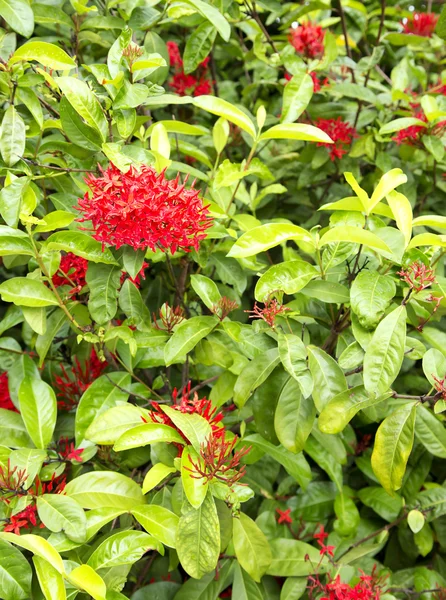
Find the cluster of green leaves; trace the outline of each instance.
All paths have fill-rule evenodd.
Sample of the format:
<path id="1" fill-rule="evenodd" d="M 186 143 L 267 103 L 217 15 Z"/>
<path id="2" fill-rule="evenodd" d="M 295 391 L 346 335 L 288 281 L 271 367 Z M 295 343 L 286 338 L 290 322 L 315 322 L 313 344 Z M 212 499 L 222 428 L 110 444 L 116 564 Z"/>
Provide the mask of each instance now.
<path id="1" fill-rule="evenodd" d="M 411 16 L 410 2 L 321 0 L 299 3 L 270 0 L 40 0 L 0 0 L 0 175 L 0 238 L 1 274 L 0 367 L 3 384 L 0 407 L 8 396 L 16 409 L 0 408 L 0 597 L 6 600 L 103 599 L 215 600 L 229 588 L 236 600 L 295 600 L 309 597 L 308 576 L 328 572 L 354 584 L 360 571 L 386 574 L 386 600 L 413 594 L 429 600 L 446 584 L 446 352 L 445 203 L 446 197 L 444 137 L 446 73 L 442 72 L 446 11 L 432 37 L 401 33 L 401 20 Z M 88 190 L 84 176 L 112 163 L 122 171 L 147 164 L 171 177 L 194 178 L 214 221 L 199 249 L 175 254 L 110 247 L 95 240 L 87 223 L 78 223 L 77 199 Z M 193 469 L 212 433 L 205 417 L 172 409 L 174 391 L 189 383 L 223 413 L 228 440 L 239 437 L 235 451 L 250 447 L 241 484 L 197 477 Z M 185 74 L 192 74 L 208 57 L 212 94 L 193 97 L 174 94 L 167 44 L 170 40 L 180 44 Z M 305 60 L 288 42 L 289 29 L 308 18 L 325 28 L 323 57 Z M 340 118 L 355 126 L 357 137 L 342 159 L 329 160 L 331 139 L 318 125 L 318 119 Z M 84 287 L 73 296 L 70 285 L 55 287 L 53 279 L 66 252 L 89 261 Z M 311 537 L 322 523 L 329 532 L 334 558 L 321 557 Z M 38 525 L 15 534 L 8 525 L 32 504 Z M 106 368 L 87 388 L 77 377 L 88 370 L 93 349 Z M 70 410 L 59 410 L 57 396 L 68 377 L 79 396 Z M 68 482 L 63 493 L 36 493 L 36 486 L 65 476 Z M 279 309 L 273 320 L 248 319 L 255 303 Z M 416 143 L 397 145 L 392 137 L 411 126 L 417 128 Z M 425 286 L 408 284 L 414 265 L 430 277 Z M 25 478 L 16 494 L 8 490 L 5 472 Z M 173 426 L 150 419 L 154 399 Z M 78 452 L 69 459 L 61 454 L 60 438 L 68 438 Z M 330 82 L 316 94 L 309 72 Z M 132 283 L 146 260 L 149 266 L 140 287 Z M 289 510 L 292 523 L 279 522 L 277 510 Z M 220 311 L 230 301 L 236 307 L 227 317 Z M 174 306 L 176 325 L 166 328 Z"/>

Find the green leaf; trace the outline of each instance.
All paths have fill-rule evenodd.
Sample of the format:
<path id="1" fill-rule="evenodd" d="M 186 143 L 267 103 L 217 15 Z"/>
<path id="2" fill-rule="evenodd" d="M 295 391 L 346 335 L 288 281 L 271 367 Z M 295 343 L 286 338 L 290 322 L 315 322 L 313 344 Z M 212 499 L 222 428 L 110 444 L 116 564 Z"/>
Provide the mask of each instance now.
<path id="1" fill-rule="evenodd" d="M 342 491 L 336 496 L 334 508 L 337 519 L 334 523 L 334 528 L 336 532 L 343 536 L 351 536 L 356 532 L 360 523 L 360 514 L 354 502 L 350 496 L 352 491 L 344 487 Z"/>
<path id="2" fill-rule="evenodd" d="M 260 434 L 252 434 L 242 439 L 247 444 L 252 445 L 256 448 L 267 454 L 282 465 L 290 476 L 295 479 L 304 490 L 312 478 L 311 470 L 309 465 L 305 459 L 302 453 L 295 454 L 280 446 L 276 446 L 266 440 Z"/>
<path id="3" fill-rule="evenodd" d="M 204 501 L 208 490 L 208 481 L 197 476 L 196 469 L 193 463 L 200 464 L 203 469 L 204 466 L 203 461 L 199 455 L 192 446 L 188 446 L 183 451 L 181 458 L 181 479 L 184 492 L 189 503 L 196 509 L 200 507 Z"/>
<path id="4" fill-rule="evenodd" d="M 425 517 L 423 513 L 417 510 L 411 510 L 407 517 L 407 521 L 410 528 L 413 533 L 418 533 L 423 527 L 425 523 Z"/>
<path id="5" fill-rule="evenodd" d="M 32 446 L 32 442 L 28 434 L 21 415 L 10 410 L 0 408 L 0 438 L 3 444 L 11 448 L 24 448 Z"/>
<path id="6" fill-rule="evenodd" d="M 389 495 L 382 487 L 365 487 L 358 491 L 358 495 L 361 502 L 376 512 L 381 517 L 389 522 L 391 522 L 397 518 L 403 506 L 403 499 L 398 494 Z"/>
<path id="7" fill-rule="evenodd" d="M 260 355 L 255 357 L 241 373 L 238 377 L 234 387 L 234 402 L 239 408 L 243 408 L 253 391 L 263 383 L 279 363 L 280 359 L 277 348 L 273 348 Z"/>
<path id="8" fill-rule="evenodd" d="M 285 578 L 291 576 L 296 577 L 307 576 L 314 572 L 314 566 L 318 564 L 318 573 L 325 573 L 330 566 L 325 556 L 320 556 L 318 549 L 306 543 L 300 541 L 281 538 L 270 541 L 272 560 L 266 574 Z"/>
<path id="9" fill-rule="evenodd" d="M 114 265 L 118 264 L 109 248 L 102 249 L 102 244 L 86 234 L 76 231 L 61 231 L 53 234 L 47 239 L 42 249 L 42 254 L 47 251 L 60 250 L 69 252 L 95 263 L 102 263 Z"/>
<path id="10" fill-rule="evenodd" d="M 184 0 L 184 3 L 192 6 L 206 19 L 215 27 L 225 42 L 228 42 L 231 34 L 231 28 L 229 23 L 219 10 L 212 6 L 201 0 Z"/>
<path id="11" fill-rule="evenodd" d="M 75 428 L 76 446 L 80 445 L 84 438 L 87 430 L 94 420 L 98 416 L 119 403 L 127 402 L 128 398 L 128 393 L 122 391 L 120 388 L 127 389 L 130 384 L 130 375 L 125 372 L 114 372 L 109 374 L 103 375 L 94 381 L 83 394 L 77 407 L 75 422 Z"/>
<path id="12" fill-rule="evenodd" d="M 195 413 L 190 414 L 182 412 L 166 405 L 163 405 L 159 408 L 166 414 L 176 427 L 189 441 L 194 448 L 196 452 L 200 452 L 201 447 L 211 435 L 212 429 L 208 421 L 200 415 Z"/>
<path id="13" fill-rule="evenodd" d="M 114 446 L 114 450 L 118 452 L 124 450 L 141 447 L 147 445 L 160 442 L 167 443 L 177 443 L 184 444 L 185 440 L 177 431 L 170 426 L 156 423 L 146 423 L 132 428 L 123 433 L 118 439 Z"/>
<path id="14" fill-rule="evenodd" d="M 183 57 L 183 69 L 186 74 L 192 73 L 204 61 L 211 51 L 215 40 L 217 31 L 212 21 L 208 23 L 204 22 L 188 36 Z"/>
<path id="15" fill-rule="evenodd" d="M 71 141 L 81 147 L 94 151 L 100 150 L 102 142 L 100 137 L 96 129 L 86 124 L 79 115 L 77 111 L 73 108 L 65 96 L 62 96 L 60 103 L 60 117 L 63 130 Z"/>
<path id="16" fill-rule="evenodd" d="M 55 337 L 67 319 L 65 313 L 60 309 L 56 309 L 50 315 L 47 320 L 47 325 L 45 333 L 41 335 L 39 335 L 36 341 L 36 349 L 39 356 L 39 367 L 42 367 L 47 354 Z"/>
<path id="17" fill-rule="evenodd" d="M 89 565 L 83 564 L 74 569 L 67 575 L 67 579 L 75 586 L 86 592 L 96 600 L 105 600 L 106 592 L 107 592 L 105 582 Z"/>
<path id="18" fill-rule="evenodd" d="M 265 274 L 261 276 L 256 285 L 255 292 L 255 298 L 259 301 L 265 301 L 272 292 L 279 290 L 287 294 L 291 295 L 296 293 L 306 286 L 309 281 L 318 275 L 319 271 L 316 267 L 305 261 L 301 260 L 291 260 L 270 267 Z"/>
<path id="19" fill-rule="evenodd" d="M 282 243 L 288 240 L 301 240 L 306 242 L 313 243 L 311 236 L 306 230 L 296 225 L 284 223 L 269 223 L 252 229 L 243 234 L 232 247 L 228 255 L 229 257 L 243 258 L 256 255 Z"/>
<path id="20" fill-rule="evenodd" d="M 446 430 L 444 424 L 436 417 L 432 414 L 428 408 L 423 405 L 417 406 L 417 415 L 415 425 L 415 435 L 418 441 L 422 443 L 425 448 L 432 454 L 440 458 L 446 458 Z"/>
<path id="21" fill-rule="evenodd" d="M 221 295 L 215 282 L 211 279 L 205 276 L 197 274 L 195 274 L 190 277 L 192 287 L 193 289 L 203 302 L 208 309 L 212 311 L 221 299 Z"/>
<path id="22" fill-rule="evenodd" d="M 10 227 L 15 228 L 17 227 L 21 210 L 22 202 L 25 193 L 29 186 L 30 178 L 26 177 L 19 177 L 11 182 L 8 186 L 2 188 L 0 192 L 0 213 L 4 220 Z M 24 244 L 28 245 L 28 240 L 23 240 Z M 0 243 L 3 241 L 0 237 Z"/>
<path id="23" fill-rule="evenodd" d="M 241 568 L 239 564 L 236 561 L 234 568 L 234 578 L 232 588 L 232 592 L 234 597 L 240 600 L 264 600 L 264 597 L 259 586 L 245 570 Z"/>
<path id="24" fill-rule="evenodd" d="M 395 168 L 383 175 L 377 185 L 372 195 L 368 209 L 368 213 L 384 198 L 389 194 L 397 187 L 407 182 L 407 177 L 400 168 Z"/>
<path id="25" fill-rule="evenodd" d="M 301 291 L 301 293 L 308 297 L 315 298 L 322 302 L 338 304 L 345 303 L 350 301 L 350 293 L 347 287 L 341 284 L 324 280 L 311 280 Z"/>
<path id="26" fill-rule="evenodd" d="M 333 242 L 346 242 L 362 244 L 376 250 L 381 250 L 387 252 L 391 252 L 386 243 L 373 233 L 367 230 L 352 226 L 346 225 L 341 225 L 333 228 L 326 232 L 321 238 L 319 242 L 320 247 Z"/>
<path id="27" fill-rule="evenodd" d="M 56 229 L 64 228 L 71 224 L 75 218 L 74 214 L 70 212 L 62 210 L 57 210 L 47 214 L 43 220 L 45 222 L 40 224 L 34 229 L 34 232 L 48 232 L 52 231 Z"/>
<path id="28" fill-rule="evenodd" d="M 0 130 L 0 152 L 3 159 L 7 166 L 12 167 L 20 160 L 24 153 L 26 138 L 25 124 L 22 118 L 13 105 L 12 105 L 5 111 Z"/>
<path id="29" fill-rule="evenodd" d="M 103 541 L 94 551 L 89 558 L 87 564 L 96 571 L 128 564 L 132 564 L 139 560 L 148 550 L 156 550 L 163 555 L 163 548 L 160 543 L 151 536 L 144 532 L 138 531 L 122 531 L 112 535 Z"/>
<path id="30" fill-rule="evenodd" d="M 92 127 L 98 131 L 103 141 L 106 141 L 108 133 L 108 123 L 97 98 L 86 83 L 74 77 L 64 76 L 55 78 L 56 82 L 69 102 L 79 115 Z"/>
<path id="31" fill-rule="evenodd" d="M 178 555 L 181 565 L 188 574 L 196 580 L 216 568 L 220 551 L 220 529 L 217 511 L 214 500 L 209 490 L 204 500 L 198 509 L 193 508 L 187 501 L 183 504 L 182 513 L 178 525 L 178 531 L 176 545 Z"/>
<path id="32" fill-rule="evenodd" d="M 387 391 L 399 373 L 404 357 L 404 353 L 406 334 L 406 320 L 407 312 L 405 306 L 399 306 L 385 317 L 380 323 L 374 333 L 371 341 L 367 347 L 364 360 L 364 381 L 365 389 L 371 394 L 376 394 L 380 395 Z"/>
<path id="33" fill-rule="evenodd" d="M 58 304 L 57 300 L 53 293 L 40 281 L 24 277 L 15 277 L 0 284 L 0 294 L 5 302 L 11 302 L 18 306 L 41 307 L 54 305 Z"/>
<path id="34" fill-rule="evenodd" d="M 113 265 L 97 263 L 89 263 L 86 275 L 86 281 L 89 287 L 90 291 L 88 302 L 88 308 L 92 319 L 100 325 L 102 325 L 113 319 L 117 311 L 119 287 L 120 286 L 121 272 L 120 268 Z"/>
<path id="35" fill-rule="evenodd" d="M 307 356 L 307 352 L 305 346 L 300 338 L 293 334 L 285 334 L 278 332 L 278 344 L 279 356 L 283 366 L 288 373 L 296 380 L 299 385 L 305 399 L 310 395 L 313 388 L 313 381 L 306 362 Z"/>
<path id="36" fill-rule="evenodd" d="M 52 70 L 59 70 L 66 71 L 75 68 L 76 64 L 72 58 L 63 50 L 54 44 L 41 41 L 31 41 L 19 47 L 10 58 L 8 62 L 12 64 L 23 61 L 35 61 Z"/>
<path id="37" fill-rule="evenodd" d="M 178 516 L 163 506 L 152 504 L 134 508 L 131 513 L 147 532 L 153 536 L 163 544 L 172 548 L 176 548 L 176 541 L 178 524 L 179 520 Z"/>
<path id="38" fill-rule="evenodd" d="M 219 321 L 215 316 L 200 316 L 194 317 L 184 321 L 175 329 L 174 333 L 167 343 L 164 350 L 164 355 L 167 367 L 179 359 L 183 359 L 196 346 L 198 342 L 209 334 L 217 325 Z"/>
<path id="39" fill-rule="evenodd" d="M 302 71 L 298 74 L 294 75 L 284 88 L 282 111 L 280 119 L 282 123 L 292 123 L 297 120 L 307 107 L 313 95 L 313 82 L 311 77 L 304 71 Z"/>
<path id="40" fill-rule="evenodd" d="M 85 439 L 101 445 L 113 445 L 120 437 L 123 433 L 132 428 L 142 424 L 142 417 L 147 418 L 147 411 L 131 404 L 118 404 L 98 414 L 85 432 Z"/>
<path id="41" fill-rule="evenodd" d="M 91 509 L 106 507 L 129 510 L 136 506 L 145 502 L 140 486 L 133 480 L 119 473 L 108 471 L 98 471 L 83 474 L 69 482 L 65 489 L 66 495 L 74 499 L 84 508 L 93 508 Z"/>
<path id="42" fill-rule="evenodd" d="M 346 379 L 342 370 L 334 359 L 320 348 L 313 346 L 307 346 L 309 361 L 309 366 L 313 379 L 313 399 L 317 409 L 321 412 L 328 403 L 338 394 L 345 391 L 348 387 Z"/>
<path id="43" fill-rule="evenodd" d="M 260 135 L 260 140 L 280 139 L 284 139 L 304 141 L 308 141 L 331 144 L 333 142 L 329 136 L 325 132 L 318 128 L 311 125 L 299 123 L 283 123 L 272 127 Z"/>
<path id="44" fill-rule="evenodd" d="M 424 374 L 428 380 L 432 387 L 434 387 L 436 383 L 434 377 L 441 379 L 446 375 L 446 356 L 439 350 L 435 348 L 430 348 L 424 355 L 422 361 L 422 366 Z"/>
<path id="45" fill-rule="evenodd" d="M 10 452 L 9 457 L 8 456 L 12 470 L 15 466 L 19 470 L 24 470 L 27 475 L 24 486 L 23 484 L 24 489 L 29 489 L 37 475 L 38 475 L 42 467 L 43 462 L 47 459 L 48 455 L 46 450 L 24 448 Z"/>
<path id="46" fill-rule="evenodd" d="M 9 256 L 17 254 L 22 255 L 34 256 L 34 250 L 30 241 L 26 236 L 22 237 L 23 232 L 9 227 L 0 225 L 0 256 Z M 8 188 L 4 188 L 0 193 L 0 206 L 1 205 L 2 192 Z M 6 220 L 2 209 L 0 208 L 0 212 L 5 220 Z"/>
<path id="47" fill-rule="evenodd" d="M 5 540 L 33 553 L 33 554 L 50 562 L 59 573 L 64 573 L 64 567 L 62 559 L 60 555 L 50 543 L 44 538 L 40 536 L 32 534 L 25 534 L 17 535 L 13 533 L 5 532 L 0 532 L 0 540 Z"/>
<path id="48" fill-rule="evenodd" d="M 374 329 L 382 318 L 396 293 L 396 287 L 393 279 L 389 276 L 384 276 L 375 271 L 364 271 L 359 273 L 352 284 L 350 293 L 351 303 L 351 307 L 358 317 L 360 324 L 367 329 Z"/>
<path id="49" fill-rule="evenodd" d="M 4 600 L 26 600 L 29 596 L 31 592 L 31 587 L 32 573 L 30 565 L 21 552 L 8 542 L 0 539 L 0 589 Z"/>
<path id="50" fill-rule="evenodd" d="M 27 0 L 0 0 L 0 15 L 10 26 L 14 31 L 27 38 L 32 35 L 34 28 L 34 14 Z"/>
<path id="51" fill-rule="evenodd" d="M 382 422 L 377 431 L 372 456 L 372 468 L 384 489 L 390 494 L 401 488 L 403 477 L 406 469 L 406 465 L 413 446 L 416 411 L 416 403 L 407 403 L 396 410 Z"/>
<path id="52" fill-rule="evenodd" d="M 60 494 L 44 494 L 37 497 L 37 508 L 40 520 L 50 531 L 55 532 L 64 531 L 68 538 L 76 542 L 83 543 L 87 541 L 87 522 L 85 514 L 83 510 L 75 500 L 67 496 Z"/>
<path id="53" fill-rule="evenodd" d="M 150 313 L 142 298 L 138 288 L 132 283 L 130 279 L 127 279 L 122 286 L 119 295 L 119 306 L 126 316 L 130 318 L 134 322 L 137 327 L 143 331 L 147 331 L 151 323 Z"/>
<path id="54" fill-rule="evenodd" d="M 395 218 L 398 228 L 403 234 L 407 245 L 409 244 L 412 233 L 412 207 L 407 197 L 400 193 L 392 190 L 387 196 L 387 200 Z"/>
<path id="55" fill-rule="evenodd" d="M 240 512 L 239 517 L 233 518 L 233 541 L 235 554 L 240 565 L 256 582 L 260 582 L 261 578 L 266 572 L 272 561 L 272 555 L 268 541 L 263 533 L 255 522 L 243 512 Z"/>
<path id="56" fill-rule="evenodd" d="M 169 475 L 176 472 L 176 468 L 167 466 L 162 463 L 157 463 L 149 470 L 145 476 L 142 486 L 143 495 L 150 491 L 155 487 Z"/>
<path id="57" fill-rule="evenodd" d="M 280 600 L 298 600 L 302 597 L 305 592 L 307 588 L 307 581 L 308 581 L 306 577 L 290 577 L 286 578 L 281 590 Z"/>
<path id="58" fill-rule="evenodd" d="M 342 490 L 342 469 L 341 464 L 337 461 L 335 456 L 317 440 L 314 436 L 310 436 L 306 441 L 304 449 L 307 454 L 327 473 L 329 477 L 336 485 L 340 493 Z"/>
<path id="59" fill-rule="evenodd" d="M 125 271 L 129 274 L 132 279 L 136 279 L 137 276 L 140 272 L 144 264 L 145 250 L 135 250 L 129 246 L 124 246 L 123 257 L 123 263 Z"/>
<path id="60" fill-rule="evenodd" d="M 248 133 L 252 138 L 256 138 L 256 130 L 253 122 L 246 114 L 246 113 L 227 101 L 213 96 L 204 95 L 193 98 L 192 103 L 199 108 L 230 121 Z"/>
<path id="61" fill-rule="evenodd" d="M 312 398 L 303 398 L 298 382 L 291 377 L 284 386 L 279 396 L 274 418 L 274 425 L 276 434 L 281 444 L 289 451 L 295 453 L 301 452 L 312 429 L 316 413 Z"/>
<path id="62" fill-rule="evenodd" d="M 56 396 L 53 390 L 48 384 L 41 380 L 36 378 L 32 378 L 27 376 L 23 380 L 20 386 L 19 391 L 20 411 L 29 435 L 36 447 L 42 449 L 46 449 L 52 439 L 57 417 L 57 405 Z"/>
<path id="63" fill-rule="evenodd" d="M 379 133 L 381 135 L 385 135 L 399 131 L 406 128 L 414 126 L 421 127 L 427 127 L 427 123 L 417 118 L 409 117 L 402 117 L 394 120 L 386 124 L 380 128 Z"/>
<path id="64" fill-rule="evenodd" d="M 46 560 L 38 556 L 33 556 L 33 562 L 36 572 L 40 587 L 45 598 L 45 600 L 52 600 L 56 598 L 59 600 L 66 600 L 66 591 L 63 576 Z"/>
<path id="65" fill-rule="evenodd" d="M 377 397 L 371 396 L 367 393 L 363 385 L 360 385 L 338 393 L 331 401 L 326 404 L 319 417 L 318 422 L 319 429 L 323 432 L 329 434 L 333 434 L 340 433 L 347 425 L 354 416 L 361 410 L 380 403 L 384 401 L 392 395 L 392 392 L 387 392 Z"/>

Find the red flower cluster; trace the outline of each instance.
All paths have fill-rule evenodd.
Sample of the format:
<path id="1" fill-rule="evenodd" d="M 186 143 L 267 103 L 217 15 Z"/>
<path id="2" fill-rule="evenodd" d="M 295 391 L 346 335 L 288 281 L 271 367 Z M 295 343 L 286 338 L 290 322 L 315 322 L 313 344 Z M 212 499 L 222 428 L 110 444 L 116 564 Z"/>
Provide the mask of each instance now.
<path id="1" fill-rule="evenodd" d="M 27 506 L 24 510 L 16 514 L 11 516 L 8 523 L 4 528 L 3 532 L 12 532 L 16 534 L 16 535 L 20 535 L 20 529 L 30 529 L 33 527 L 39 526 L 39 528 L 44 528 L 43 522 L 42 524 L 40 521 L 38 526 L 38 521 L 37 508 L 35 504 L 32 504 Z"/>
<path id="2" fill-rule="evenodd" d="M 320 58 L 324 52 L 324 42 L 325 32 L 321 26 L 308 22 L 309 23 L 304 23 L 296 28 L 291 29 L 289 37 L 290 44 L 295 48 L 296 52 L 307 58 Z"/>
<path id="3" fill-rule="evenodd" d="M 169 249 L 173 254 L 178 248 L 188 252 L 191 247 L 198 249 L 199 242 L 206 237 L 205 230 L 213 224 L 208 215 L 208 208 L 203 205 L 196 189 L 186 189 L 177 176 L 176 180 L 167 180 L 164 172 L 157 174 L 152 167 L 143 165 L 139 171 L 132 166 L 127 173 L 123 173 L 112 164 L 98 178 L 92 174 L 85 180 L 92 194 L 86 193 L 83 199 L 79 199 L 78 208 L 83 214 L 79 221 L 92 221 L 94 232 L 93 237 L 104 245 L 109 244 L 118 248 L 126 244 L 136 249 L 145 249 L 149 247 L 152 251 Z"/>
<path id="4" fill-rule="evenodd" d="M 427 37 L 431 37 L 434 32 L 439 17 L 434 13 L 427 13 L 415 12 L 412 16 L 406 19 L 402 24 L 404 33 Z"/>
<path id="5" fill-rule="evenodd" d="M 275 324 L 275 318 L 279 315 L 283 314 L 290 309 L 280 304 L 275 298 L 273 299 L 267 298 L 263 308 L 260 308 L 256 301 L 254 305 L 253 310 L 249 311 L 243 311 L 250 314 L 250 318 L 254 319 L 257 318 L 264 320 L 270 327 L 274 328 Z"/>
<path id="6" fill-rule="evenodd" d="M 318 77 L 316 73 L 317 72 L 312 71 L 308 73 L 312 79 L 313 83 L 313 89 L 314 93 L 318 93 L 322 88 L 322 87 L 326 86 L 330 83 L 328 78 L 320 79 Z M 292 77 L 289 73 L 285 73 L 284 78 L 288 81 L 289 81 L 293 78 Z"/>
<path id="7" fill-rule="evenodd" d="M 233 311 L 237 309 L 240 306 L 234 301 L 225 296 L 224 296 L 219 300 L 218 304 L 213 305 L 211 312 L 214 314 L 222 321 Z"/>
<path id="8" fill-rule="evenodd" d="M 57 287 L 68 285 L 73 288 L 68 292 L 70 296 L 77 295 L 86 284 L 86 273 L 88 266 L 88 261 L 81 257 L 77 256 L 70 252 L 62 256 L 59 268 L 52 278 L 53 284 Z"/>
<path id="9" fill-rule="evenodd" d="M 319 142 L 316 146 L 323 146 L 329 148 L 330 158 L 333 162 L 336 158 L 341 159 L 349 150 L 354 138 L 358 137 L 356 129 L 343 121 L 341 117 L 336 118 L 338 119 L 319 119 L 315 122 L 315 126 L 327 133 L 334 143 L 331 144 Z"/>
<path id="10" fill-rule="evenodd" d="M 8 382 L 8 375 L 5 371 L 4 373 L 0 374 L 0 408 L 13 411 L 18 413 L 18 411 L 12 401 L 10 396 Z"/>
<path id="11" fill-rule="evenodd" d="M 170 82 L 170 86 L 175 92 L 181 96 L 191 95 L 195 97 L 203 95 L 207 95 L 211 94 L 212 88 L 212 82 L 208 77 L 208 70 L 209 56 L 198 66 L 197 73 L 197 77 L 191 74 L 185 74 L 183 67 L 183 62 L 178 45 L 172 41 L 168 41 L 167 46 L 171 65 L 174 69 L 174 74 Z"/>
<path id="12" fill-rule="evenodd" d="M 156 329 L 162 331 L 167 331 L 169 334 L 172 333 L 175 326 L 183 321 L 185 317 L 183 309 L 179 306 L 174 307 L 170 307 L 167 301 L 159 310 L 159 319 L 161 323 L 162 327 L 158 324 L 157 318 L 155 313 L 152 314 L 153 320 L 153 324 Z"/>
<path id="13" fill-rule="evenodd" d="M 83 458 L 81 456 L 84 450 L 83 448 L 75 449 L 74 442 L 69 442 L 68 437 L 64 437 L 59 440 L 59 446 L 58 453 L 60 457 L 66 461 L 75 461 L 81 463 Z"/>
<path id="14" fill-rule="evenodd" d="M 61 363 L 62 375 L 56 376 L 54 386 L 57 391 L 59 409 L 69 411 L 77 405 L 82 395 L 86 390 L 102 373 L 107 366 L 107 363 L 100 361 L 93 348 L 89 361 L 85 362 L 84 368 L 76 356 L 74 359 L 74 363 L 68 371 Z"/>
<path id="15" fill-rule="evenodd" d="M 404 270 L 399 271 L 397 274 L 409 285 L 410 289 L 418 293 L 432 285 L 436 280 L 434 271 L 429 267 L 420 261 L 414 261 Z"/>
<path id="16" fill-rule="evenodd" d="M 405 144 L 422 148 L 424 147 L 422 140 L 423 136 L 428 133 L 439 138 L 442 137 L 446 130 L 446 121 L 442 121 L 429 128 L 419 125 L 413 125 L 399 131 L 392 138 L 398 145 Z M 423 111 L 419 108 L 419 104 L 413 103 L 411 105 L 413 112 L 412 117 L 427 123 L 427 119 Z"/>
<path id="17" fill-rule="evenodd" d="M 382 589 L 380 583 L 375 576 L 369 576 L 362 572 L 359 583 L 352 587 L 348 584 L 342 582 L 338 574 L 335 579 L 331 579 L 323 586 L 319 581 L 319 590 L 325 594 L 319 600 L 379 600 L 382 593 Z"/>

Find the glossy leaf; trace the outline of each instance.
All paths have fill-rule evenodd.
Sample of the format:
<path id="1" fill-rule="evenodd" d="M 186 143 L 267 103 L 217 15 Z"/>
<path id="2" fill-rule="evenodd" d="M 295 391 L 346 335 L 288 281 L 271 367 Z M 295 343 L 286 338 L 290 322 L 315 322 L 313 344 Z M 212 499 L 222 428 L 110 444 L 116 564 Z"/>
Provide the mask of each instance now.
<path id="1" fill-rule="evenodd" d="M 145 502 L 140 486 L 130 478 L 118 473 L 110 471 L 101 471 L 99 472 L 92 472 L 83 474 L 69 482 L 65 489 L 66 495 L 77 501 L 82 507 L 91 509 L 104 507 L 130 509 Z"/>
<path id="2" fill-rule="evenodd" d="M 182 322 L 169 340 L 165 347 L 164 354 L 167 367 L 178 359 L 183 359 L 196 345 L 199 341 L 205 337 L 215 328 L 219 320 L 215 317 L 202 316 L 204 317 L 193 317 Z"/>
<path id="3" fill-rule="evenodd" d="M 176 544 L 177 531 L 179 519 L 178 516 L 162 506 L 151 504 L 134 508 L 131 513 L 147 532 L 153 536 L 163 544 L 169 547 L 175 548 Z"/>
<path id="4" fill-rule="evenodd" d="M 299 260 L 292 260 L 270 267 L 266 273 L 260 277 L 256 285 L 255 292 L 255 298 L 259 301 L 264 301 L 274 291 L 279 290 L 290 295 L 295 294 L 305 287 L 310 280 L 317 276 L 318 270 L 312 265 L 305 261 Z"/>
<path id="5" fill-rule="evenodd" d="M 57 70 L 66 71 L 75 68 L 76 64 L 70 56 L 63 50 L 54 44 L 42 41 L 31 41 L 19 47 L 14 53 L 9 60 L 9 64 L 13 64 L 22 61 L 35 61 L 52 70 Z"/>
<path id="6" fill-rule="evenodd" d="M 236 557 L 243 569 L 251 576 L 254 581 L 259 582 L 272 562 L 272 555 L 268 541 L 255 522 L 245 513 L 241 512 L 239 516 L 233 519 L 233 541 Z"/>
<path id="7" fill-rule="evenodd" d="M 37 378 L 25 377 L 20 385 L 19 392 L 20 411 L 28 433 L 34 444 L 37 448 L 44 449 L 48 446 L 51 441 L 56 423 L 57 415 L 57 405 L 56 396 L 52 388 L 45 382 Z"/>

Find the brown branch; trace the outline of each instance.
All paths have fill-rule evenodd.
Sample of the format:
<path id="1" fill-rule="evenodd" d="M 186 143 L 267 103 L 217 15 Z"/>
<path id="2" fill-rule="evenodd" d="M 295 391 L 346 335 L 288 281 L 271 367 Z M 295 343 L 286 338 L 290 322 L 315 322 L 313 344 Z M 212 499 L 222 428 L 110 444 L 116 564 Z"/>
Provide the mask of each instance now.
<path id="1" fill-rule="evenodd" d="M 342 0 L 338 0 L 338 10 L 341 21 L 342 28 L 346 53 L 349 59 L 352 60 L 351 50 L 349 46 L 347 29 L 345 15 L 342 5 Z M 353 83 L 356 83 L 356 79 L 355 76 L 354 71 L 350 66 L 350 70 Z"/>

